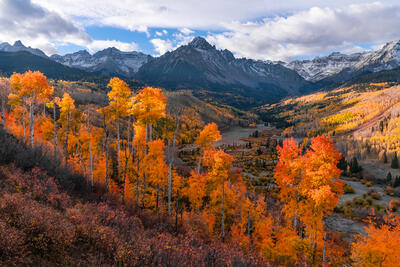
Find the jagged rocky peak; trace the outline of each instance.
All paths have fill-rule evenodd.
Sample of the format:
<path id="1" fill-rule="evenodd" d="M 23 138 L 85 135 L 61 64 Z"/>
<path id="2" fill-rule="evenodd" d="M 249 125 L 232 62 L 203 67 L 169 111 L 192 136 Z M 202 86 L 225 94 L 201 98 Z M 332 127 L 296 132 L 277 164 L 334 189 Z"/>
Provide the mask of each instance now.
<path id="1" fill-rule="evenodd" d="M 19 40 L 15 41 L 15 42 L 13 46 L 16 47 L 25 47 L 21 41 Z"/>
<path id="2" fill-rule="evenodd" d="M 204 38 L 199 36 L 197 37 L 195 37 L 188 45 L 192 47 L 200 49 L 205 50 L 215 49 L 215 46 L 213 46 L 207 42 L 208 41 Z"/>

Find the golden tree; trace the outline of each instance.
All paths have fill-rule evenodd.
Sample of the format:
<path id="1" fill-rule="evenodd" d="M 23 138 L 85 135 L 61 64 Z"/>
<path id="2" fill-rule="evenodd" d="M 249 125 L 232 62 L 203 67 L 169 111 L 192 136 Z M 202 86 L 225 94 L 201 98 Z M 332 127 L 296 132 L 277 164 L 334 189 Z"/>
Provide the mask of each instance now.
<path id="1" fill-rule="evenodd" d="M 211 148 L 214 143 L 215 142 L 220 140 L 221 139 L 221 135 L 218 129 L 218 126 L 214 123 L 208 123 L 203 129 L 195 140 L 195 144 L 200 148 L 200 155 L 197 168 L 197 173 L 200 173 L 202 159 L 204 151 Z"/>
<path id="2" fill-rule="evenodd" d="M 75 109 L 74 99 L 72 99 L 68 93 L 64 93 L 63 97 L 58 104 L 60 107 L 60 117 L 59 122 L 63 125 L 65 132 L 65 162 L 67 166 L 68 164 L 68 157 L 69 157 L 68 153 L 69 145 L 68 147 L 69 134 L 70 126 L 72 118 L 73 112 Z"/>
<path id="3" fill-rule="evenodd" d="M 117 149 L 118 167 L 120 167 L 120 119 L 129 115 L 130 99 L 132 94 L 130 89 L 126 83 L 122 80 L 116 77 L 111 78 L 107 86 L 111 87 L 111 91 L 107 94 L 109 99 L 109 109 L 112 114 L 113 119 L 115 120 L 117 133 Z"/>

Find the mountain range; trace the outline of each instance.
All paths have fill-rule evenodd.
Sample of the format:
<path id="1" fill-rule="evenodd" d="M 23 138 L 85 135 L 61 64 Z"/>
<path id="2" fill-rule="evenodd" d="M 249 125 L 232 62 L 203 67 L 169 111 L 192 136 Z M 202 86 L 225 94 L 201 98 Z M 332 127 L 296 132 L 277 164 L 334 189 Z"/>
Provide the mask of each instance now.
<path id="1" fill-rule="evenodd" d="M 91 55 L 85 50 L 80 51 L 62 56 L 58 55 L 52 55 L 50 59 L 67 66 L 82 69 L 89 72 L 92 72 L 108 76 L 115 75 L 121 75 L 127 77 L 132 77 L 138 71 L 141 66 L 151 60 L 154 57 L 136 51 L 128 52 L 123 52 L 114 47 L 108 48 Z"/>
<path id="2" fill-rule="evenodd" d="M 142 81 L 150 85 L 171 89 L 190 89 L 196 94 L 203 94 L 206 90 L 224 102 L 229 101 L 240 107 L 247 106 L 252 106 L 275 102 L 286 96 L 306 93 L 323 88 L 328 85 L 336 85 L 367 74 L 376 73 L 387 70 L 396 70 L 400 65 L 400 41 L 395 41 L 388 43 L 380 49 L 347 55 L 336 52 L 324 57 L 317 57 L 311 60 L 298 60 L 290 62 L 276 62 L 241 58 L 237 58 L 228 50 L 219 50 L 201 37 L 196 37 L 191 42 L 161 56 L 155 57 L 139 52 L 123 52 L 114 47 L 105 49 L 92 55 L 84 50 L 62 56 L 58 55 L 46 56 L 41 50 L 24 46 L 19 40 L 12 45 L 5 43 L 0 44 L 0 51 L 11 53 L 25 51 L 40 58 L 41 66 L 48 64 L 55 68 L 52 72 L 61 66 L 69 67 L 62 71 L 67 74 L 73 69 L 74 77 L 81 76 L 89 73 L 106 76 L 120 76 L 124 78 Z M 25 63 L 25 68 L 35 68 L 34 60 L 30 57 L 30 63 Z M 17 54 L 20 66 L 24 64 L 21 54 Z M 4 66 L 0 71 L 7 73 L 13 71 Z M 77 75 L 79 69 L 81 74 Z"/>

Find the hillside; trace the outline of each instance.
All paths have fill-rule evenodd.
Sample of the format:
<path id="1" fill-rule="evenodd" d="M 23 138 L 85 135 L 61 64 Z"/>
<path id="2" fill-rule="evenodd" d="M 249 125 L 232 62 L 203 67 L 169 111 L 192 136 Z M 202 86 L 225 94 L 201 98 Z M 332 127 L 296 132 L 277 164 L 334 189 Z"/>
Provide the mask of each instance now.
<path id="1" fill-rule="evenodd" d="M 75 80 L 79 80 L 85 78 L 89 79 L 93 75 L 81 70 L 68 67 L 44 57 L 38 56 L 25 51 L 20 51 L 18 52 L 0 52 L 0 72 L 8 76 L 15 72 L 23 72 L 29 70 L 38 70 L 46 74 L 48 77 L 56 79 Z"/>
<path id="2" fill-rule="evenodd" d="M 242 58 L 241 59 L 235 58 L 231 52 L 227 50 L 218 50 L 201 37 L 196 37 L 189 43 L 150 61 L 142 66 L 136 75 L 137 79 L 141 80 L 152 85 L 164 87 L 170 89 L 189 89 L 194 91 L 203 89 L 209 91 L 224 94 L 219 100 L 223 103 L 235 105 L 239 107 L 246 107 L 260 105 L 264 102 L 271 103 L 280 99 L 285 96 L 299 93 L 298 89 L 307 83 L 297 73 L 279 64 Z M 241 102 L 236 103 L 234 98 L 238 96 L 247 99 Z"/>
<path id="3" fill-rule="evenodd" d="M 71 173 L 67 170 L 59 167 L 58 163 L 47 157 L 45 153 L 38 148 L 34 150 L 28 149 L 15 138 L 0 129 L 0 175 L 1 179 L 0 198 L 0 263 L 7 265 L 64 266 L 122 266 L 186 266 L 200 264 L 207 266 L 218 265 L 262 266 L 264 262 L 254 257 L 248 257 L 241 252 L 217 241 L 202 240 L 198 235 L 187 229 L 180 228 L 179 233 L 174 233 L 173 223 L 166 218 L 152 215 L 129 206 L 124 207 L 119 205 L 112 195 L 89 194 L 83 193 L 87 190 L 83 177 Z"/>

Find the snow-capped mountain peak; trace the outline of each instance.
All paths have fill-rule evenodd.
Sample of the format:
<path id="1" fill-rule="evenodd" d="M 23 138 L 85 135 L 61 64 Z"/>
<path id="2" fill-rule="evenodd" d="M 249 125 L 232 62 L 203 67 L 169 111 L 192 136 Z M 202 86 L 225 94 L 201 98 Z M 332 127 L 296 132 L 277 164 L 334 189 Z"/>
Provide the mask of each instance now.
<path id="1" fill-rule="evenodd" d="M 378 50 L 374 51 L 368 51 L 360 53 L 355 53 L 347 55 L 339 52 L 335 52 L 325 57 L 317 57 L 311 60 L 298 60 L 287 63 L 283 63 L 283 65 L 296 71 L 306 80 L 314 82 L 338 75 L 341 73 L 345 75 L 343 77 L 350 78 L 357 74 L 357 75 L 364 72 L 374 72 L 396 68 L 400 66 L 400 41 L 394 41 L 388 43 Z"/>
<path id="2" fill-rule="evenodd" d="M 133 76 L 143 64 L 144 64 L 153 58 L 149 55 L 134 51 L 130 52 L 123 52 L 114 47 L 111 47 L 106 49 L 99 51 L 92 55 L 88 51 L 84 50 L 62 56 L 56 55 L 50 56 L 53 60 L 67 66 L 83 69 L 87 71 L 100 73 L 106 75 L 117 74 L 129 77 Z"/>
<path id="3" fill-rule="evenodd" d="M 188 44 L 189 46 L 203 50 L 206 50 L 215 49 L 215 46 L 213 46 L 206 41 L 207 40 L 202 37 L 198 36 L 199 37 L 196 37 Z"/>
<path id="4" fill-rule="evenodd" d="M 20 40 L 16 40 L 13 45 L 11 45 L 7 42 L 4 42 L 0 44 L 0 51 L 7 52 L 13 52 L 26 51 L 31 53 L 32 54 L 43 57 L 47 58 L 46 54 L 42 51 L 40 49 L 36 49 L 29 47 L 24 46 L 22 42 Z"/>

